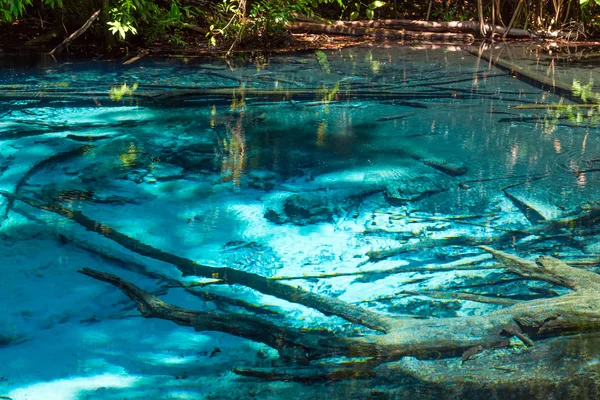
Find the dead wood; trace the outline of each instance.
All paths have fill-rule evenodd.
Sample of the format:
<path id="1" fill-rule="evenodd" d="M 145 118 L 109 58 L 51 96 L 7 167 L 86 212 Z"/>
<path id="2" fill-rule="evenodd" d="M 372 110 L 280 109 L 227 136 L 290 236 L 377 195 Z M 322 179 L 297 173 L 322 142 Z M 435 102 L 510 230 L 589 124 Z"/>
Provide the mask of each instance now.
<path id="1" fill-rule="evenodd" d="M 209 31 L 208 29 L 191 24 L 184 24 L 184 28 L 185 28 L 194 32 L 198 33 L 202 35 L 206 35 Z"/>
<path id="2" fill-rule="evenodd" d="M 277 316 L 281 315 L 278 312 L 266 307 L 253 304 L 249 302 L 243 300 L 232 298 L 228 296 L 220 294 L 204 291 L 197 290 L 190 288 L 184 289 L 189 293 L 206 301 L 229 304 L 235 306 L 246 309 L 248 311 L 259 314 L 267 314 Z"/>
<path id="3" fill-rule="evenodd" d="M 36 46 L 45 44 L 55 39 L 64 34 L 64 27 L 56 27 L 48 32 L 40 35 L 26 42 L 24 46 Z"/>
<path id="4" fill-rule="evenodd" d="M 497 269 L 498 267 L 494 265 L 490 266 L 479 264 L 490 259 L 488 253 L 473 257 L 468 257 L 452 262 L 445 264 L 433 264 L 417 266 L 402 266 L 384 269 L 376 269 L 352 271 L 345 271 L 321 273 L 315 273 L 298 276 L 274 276 L 268 279 L 275 280 L 317 279 L 332 278 L 345 276 L 382 275 L 391 275 L 401 273 L 430 273 L 445 272 L 463 270 L 474 270 Z"/>
<path id="5" fill-rule="evenodd" d="M 31 177 L 37 173 L 40 170 L 54 164 L 64 162 L 65 160 L 83 155 L 89 149 L 94 147 L 90 145 L 84 145 L 86 146 L 77 147 L 55 155 L 43 160 L 36 164 L 21 177 L 15 186 L 14 192 L 17 196 L 21 189 Z M 4 212 L 4 220 L 6 220 L 13 206 L 14 199 L 8 197 Z"/>
<path id="6" fill-rule="evenodd" d="M 479 237 L 460 236 L 454 237 L 428 238 L 422 240 L 403 243 L 396 246 L 379 250 L 371 250 L 366 254 L 372 262 L 385 259 L 409 252 L 416 251 L 428 248 L 452 246 L 480 246 L 493 244 L 498 247 L 529 236 L 543 235 L 546 238 L 550 238 L 550 235 L 565 229 L 570 230 L 566 237 L 574 237 L 578 230 L 595 226 L 600 223 L 600 207 L 591 207 L 583 214 L 556 220 L 548 221 L 542 224 L 537 224 L 529 229 L 515 230 L 508 230 L 498 236 L 492 237 L 485 236 Z M 552 237 L 565 237 L 563 233 Z"/>
<path id="7" fill-rule="evenodd" d="M 426 291 L 403 291 L 402 293 L 404 294 L 420 296 L 425 296 L 437 299 L 451 299 L 471 301 L 475 302 L 502 305 L 513 305 L 518 303 L 521 301 L 505 298 L 480 295 L 471 293 L 457 292 L 447 292 L 441 291 L 430 290 Z"/>
<path id="8" fill-rule="evenodd" d="M 577 103 L 598 103 L 592 98 L 584 100 L 576 94 L 578 92 L 573 90 L 573 85 L 555 78 L 554 76 L 548 76 L 544 74 L 517 64 L 499 57 L 493 57 L 490 51 L 489 55 L 482 51 L 475 50 L 471 48 L 465 48 L 465 51 L 476 57 L 483 59 L 488 62 L 497 67 L 510 72 L 517 78 L 536 87 L 549 91 Z"/>
<path id="9" fill-rule="evenodd" d="M 475 39 L 473 35 L 469 33 L 451 33 L 429 32 L 423 32 L 375 27 L 349 26 L 333 24 L 305 22 L 295 22 L 288 25 L 290 31 L 296 33 L 312 33 L 333 34 L 351 36 L 370 36 L 379 39 L 390 39 L 420 41 L 443 42 L 449 42 L 453 43 L 460 42 L 472 43 Z"/>
<path id="10" fill-rule="evenodd" d="M 530 346 L 537 340 L 560 335 L 593 332 L 600 328 L 600 295 L 600 276 L 594 273 L 570 267 L 559 260 L 549 257 L 541 257 L 535 262 L 489 248 L 483 247 L 512 272 L 529 279 L 551 282 L 575 291 L 559 297 L 520 302 L 504 309 L 481 316 L 420 320 L 401 319 L 393 323 L 385 335 L 368 335 L 360 337 L 348 337 L 321 333 L 280 326 L 259 317 L 242 314 L 221 314 L 199 311 L 191 311 L 168 304 L 132 284 L 113 275 L 86 269 L 82 273 L 116 286 L 137 303 L 140 310 L 145 317 L 167 319 L 185 326 L 191 326 L 198 330 L 217 330 L 265 343 L 289 355 L 290 347 L 301 350 L 308 360 L 335 355 L 343 355 L 351 357 L 373 357 L 381 362 L 398 360 L 406 356 L 416 356 L 422 359 L 457 356 L 474 347 L 480 346 L 485 349 L 507 346 L 509 337 L 515 337 Z"/>
<path id="11" fill-rule="evenodd" d="M 523 104 L 519 105 L 512 106 L 509 108 L 516 109 L 522 109 L 526 110 L 531 109 L 537 109 L 558 110 L 567 110 L 575 108 L 584 108 L 582 109 L 591 108 L 600 108 L 600 104 Z"/>
<path id="12" fill-rule="evenodd" d="M 2 192 L 1 194 L 13 201 L 18 200 L 32 206 L 43 210 L 50 211 L 74 221 L 88 230 L 98 233 L 126 248 L 138 254 L 174 265 L 182 272 L 183 276 L 198 276 L 207 278 L 218 279 L 228 284 L 237 284 L 251 288 L 265 294 L 270 295 L 315 309 L 326 315 L 336 315 L 351 322 L 381 331 L 386 331 L 389 322 L 387 318 L 369 310 L 340 301 L 336 299 L 313 293 L 301 288 L 280 283 L 259 275 L 226 267 L 215 267 L 202 264 L 183 257 L 168 253 L 141 242 L 97 221 L 91 219 L 78 210 L 74 210 L 57 204 L 46 204 L 40 201 Z"/>
<path id="13" fill-rule="evenodd" d="M 209 286 L 196 284 L 190 285 L 185 283 L 180 280 L 161 273 L 155 272 L 133 259 L 122 254 L 117 255 L 108 253 L 105 249 L 102 249 L 84 241 L 78 239 L 71 234 L 68 236 L 60 234 L 59 238 L 61 242 L 70 243 L 88 252 L 98 256 L 109 263 L 118 265 L 120 268 L 153 278 L 163 283 L 164 287 L 169 288 L 182 288 L 192 295 L 208 302 L 216 303 L 217 305 L 224 304 L 245 309 L 252 312 L 274 316 L 280 316 L 279 312 L 268 307 L 258 305 L 239 299 L 205 290 L 198 290 L 204 286 Z M 218 283 L 222 284 L 224 282 L 215 280 L 207 282 Z"/>
<path id="14" fill-rule="evenodd" d="M 73 33 L 68 37 L 60 44 L 53 49 L 49 54 L 54 55 L 58 54 L 64 50 L 65 48 L 86 31 L 100 14 L 100 10 L 98 10 L 87 20 L 83 26 Z"/>
<path id="15" fill-rule="evenodd" d="M 345 343 L 345 340 L 327 336 L 316 330 L 310 331 L 278 325 L 252 315 L 240 313 L 219 313 L 204 311 L 193 311 L 165 303 L 150 293 L 114 275 L 84 268 L 81 273 L 102 281 L 110 283 L 118 288 L 138 305 L 138 309 L 145 318 L 156 318 L 173 321 L 179 325 L 192 327 L 197 331 L 216 331 L 223 332 L 266 344 L 280 351 L 282 356 L 297 359 L 307 358 L 311 359 L 320 358 L 337 354 L 344 354 L 350 350 L 349 344 Z"/>
<path id="16" fill-rule="evenodd" d="M 231 371 L 239 375 L 273 381 L 290 381 L 306 383 L 312 383 L 325 381 L 329 383 L 333 381 L 341 380 L 356 379 L 364 379 L 371 378 L 376 376 L 372 366 L 367 363 L 361 365 L 357 363 L 353 366 L 344 368 L 340 366 L 318 366 L 287 368 L 235 368 Z"/>
<path id="17" fill-rule="evenodd" d="M 467 34 L 480 35 L 480 23 L 473 21 L 455 21 L 441 22 L 421 21 L 397 19 L 388 19 L 386 20 L 360 21 L 337 21 L 332 23 L 332 26 L 348 28 L 371 28 L 395 30 L 403 30 L 421 32 L 444 33 Z M 535 35 L 524 29 L 511 29 L 509 33 L 507 29 L 501 26 L 495 26 L 486 23 L 482 25 L 486 32 L 494 32 L 500 35 L 503 35 L 508 32 L 507 37 L 512 38 L 537 38 Z M 289 26 L 292 31 L 299 31 L 309 23 L 315 24 L 317 22 L 293 22 Z"/>
<path id="18" fill-rule="evenodd" d="M 546 400 L 551 398 L 570 399 L 592 399 L 600 397 L 600 384 L 597 379 L 594 351 L 600 344 L 600 334 L 592 334 L 552 338 L 537 342 L 533 348 L 519 345 L 517 340 L 508 350 L 474 348 L 466 357 L 465 363 L 454 359 L 424 360 L 408 357 L 398 362 L 384 364 L 375 369 L 378 378 L 387 382 L 396 382 L 399 376 L 410 376 L 423 383 L 428 383 L 444 388 L 446 394 L 454 389 L 460 391 L 452 396 L 441 396 L 440 398 L 501 399 L 529 399 Z"/>
<path id="19" fill-rule="evenodd" d="M 80 271 L 89 276 L 116 286 L 135 302 L 144 317 L 164 319 L 199 331 L 210 330 L 223 332 L 266 344 L 278 350 L 285 360 L 303 364 L 314 360 L 332 356 L 353 358 L 368 357 L 373 368 L 380 364 L 399 360 L 404 369 L 419 377 L 412 367 L 416 361 L 413 357 L 425 360 L 460 356 L 474 348 L 480 349 L 467 358 L 470 363 L 484 352 L 509 345 L 509 339 L 515 338 L 528 346 L 537 345 L 540 340 L 572 334 L 584 334 L 598 331 L 600 327 L 600 275 L 572 267 L 555 258 L 544 256 L 532 261 L 484 246 L 481 249 L 489 253 L 510 272 L 531 280 L 540 280 L 570 289 L 569 293 L 561 296 L 520 302 L 485 315 L 436 319 L 420 319 L 396 318 L 358 307 L 343 301 L 272 281 L 261 276 L 225 267 L 221 268 L 205 266 L 184 258 L 155 249 L 86 216 L 80 212 L 55 204 L 45 204 L 35 200 L 3 194 L 37 208 L 53 212 L 105 237 L 138 254 L 174 264 L 187 275 L 216 277 L 230 284 L 241 284 L 265 294 L 269 294 L 368 326 L 362 318 L 386 333 L 355 336 L 347 331 L 338 333 L 296 327 L 300 321 L 290 326 L 280 322 L 272 322 L 268 316 L 234 312 L 193 311 L 163 302 L 157 297 L 114 275 L 88 269 Z M 600 212 L 592 209 L 590 213 L 570 219 L 586 224 L 595 222 Z M 333 370 L 331 376 L 348 373 Z M 567 220 L 554 223 L 560 228 Z"/>

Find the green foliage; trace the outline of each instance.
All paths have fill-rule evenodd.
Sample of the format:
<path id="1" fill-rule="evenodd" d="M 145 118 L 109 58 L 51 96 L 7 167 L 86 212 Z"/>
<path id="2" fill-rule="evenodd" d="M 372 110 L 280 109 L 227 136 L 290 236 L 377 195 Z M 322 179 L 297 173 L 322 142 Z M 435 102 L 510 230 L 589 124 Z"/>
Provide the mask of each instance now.
<path id="1" fill-rule="evenodd" d="M 361 1 L 353 0 L 346 2 L 342 0 L 338 0 L 338 4 L 342 9 L 342 15 L 347 14 L 350 20 L 355 20 L 361 16 L 363 9 L 364 11 L 364 15 L 369 19 L 373 19 L 375 14 L 375 10 L 382 7 L 386 5 L 386 2 L 379 0 L 374 1 L 368 4 Z"/>
<path id="2" fill-rule="evenodd" d="M 589 0 L 579 0 L 581 6 L 583 7 L 587 6 L 592 2 Z M 592 0 L 598 5 L 600 5 L 600 0 Z"/>
<path id="3" fill-rule="evenodd" d="M 132 34 L 137 34 L 137 30 L 132 24 L 132 22 L 128 21 L 129 22 L 113 21 L 109 21 L 108 24 L 110 26 L 110 30 L 113 34 L 117 34 L 118 31 L 119 35 L 122 39 L 125 39 L 126 33 L 129 32 L 134 33 Z"/>
<path id="4" fill-rule="evenodd" d="M 465 7 L 464 4 L 453 3 L 453 4 L 446 7 L 442 4 L 434 7 L 431 14 L 434 20 L 442 21 L 446 22 L 451 21 L 461 21 L 477 19 L 476 8 Z"/>
<path id="5" fill-rule="evenodd" d="M 113 3 L 116 6 L 110 10 L 111 21 L 109 23 L 111 32 L 118 35 L 124 40 L 127 33 L 137 34 L 138 30 L 142 31 L 146 37 L 153 39 L 164 34 L 171 29 L 175 33 L 179 32 L 185 21 L 185 20 L 195 13 L 191 6 L 182 6 L 178 0 L 172 0 L 160 3 L 169 5 L 168 9 L 159 6 L 156 1 L 150 0 L 119 0 Z"/>
<path id="6" fill-rule="evenodd" d="M 32 5 L 32 0 L 0 0 L 0 22 L 11 22 L 16 19 L 22 16 L 24 12 L 26 7 Z M 42 2 L 43 4 L 52 8 L 58 7 L 62 7 L 62 0 L 43 0 Z"/>
<path id="7" fill-rule="evenodd" d="M 263 37 L 268 39 L 281 34 L 285 31 L 285 25 L 294 19 L 294 14 L 300 14 L 309 16 L 313 16 L 313 9 L 315 2 L 311 0 L 289 1 L 291 0 L 259 0 L 253 3 L 249 12 L 250 21 L 248 23 L 249 33 Z"/>
<path id="8" fill-rule="evenodd" d="M 209 27 L 207 37 L 210 44 L 236 45 L 242 42 L 280 45 L 288 38 L 286 25 L 299 15 L 311 17 L 320 12 L 328 18 L 371 19 L 378 17 L 407 18 L 415 19 L 424 18 L 430 0 L 421 0 L 417 2 L 377 0 L 131 0 L 110 0 L 109 20 L 103 19 L 109 31 L 122 40 L 139 34 L 149 40 L 168 37 L 172 43 L 184 44 L 183 31 L 192 24 L 204 28 Z M 555 6 L 567 2 L 562 0 L 558 2 L 541 1 L 533 13 L 523 14 L 516 20 L 515 27 L 525 27 L 538 30 L 546 30 L 560 28 L 584 34 L 594 30 L 600 33 L 600 0 L 579 0 L 580 7 Z M 21 17 L 35 6 L 38 10 L 30 15 L 38 17 L 39 10 L 45 21 L 48 15 L 53 15 L 55 25 L 65 24 L 69 29 L 75 26 L 80 26 L 82 18 L 96 10 L 101 2 L 85 0 L 55 0 L 0 0 L 0 22 L 11 22 Z M 433 20 L 477 20 L 477 1 L 442 0 L 434 2 L 431 14 Z M 521 0 L 505 1 L 495 13 L 506 22 L 510 20 Z M 483 0 L 483 10 L 486 20 L 490 21 L 492 0 Z"/>
<path id="9" fill-rule="evenodd" d="M 328 74 L 332 73 L 329 65 L 327 56 L 323 51 L 317 50 L 315 53 L 316 58 L 321 70 Z"/>
<path id="10" fill-rule="evenodd" d="M 598 102 L 598 94 L 593 92 L 594 82 L 592 78 L 587 85 L 582 85 L 580 81 L 574 78 L 572 88 L 573 95 L 579 97 L 585 103 L 590 100 L 594 102 Z"/>
<path id="11" fill-rule="evenodd" d="M 138 88 L 138 84 L 134 83 L 131 88 L 126 84 L 128 83 L 124 83 L 120 86 L 116 86 L 112 87 L 109 91 L 109 97 L 114 101 L 119 101 L 123 99 L 123 97 L 132 96 Z"/>
<path id="12" fill-rule="evenodd" d="M 218 13 L 214 16 L 208 33 L 209 41 L 212 45 L 217 45 L 217 39 L 234 40 L 234 43 L 242 42 L 248 39 L 257 40 L 270 43 L 286 37 L 286 24 L 294 20 L 296 15 L 313 16 L 315 8 L 320 4 L 329 0 L 256 0 L 251 3 L 247 13 L 247 0 L 223 0 L 218 7 Z"/>

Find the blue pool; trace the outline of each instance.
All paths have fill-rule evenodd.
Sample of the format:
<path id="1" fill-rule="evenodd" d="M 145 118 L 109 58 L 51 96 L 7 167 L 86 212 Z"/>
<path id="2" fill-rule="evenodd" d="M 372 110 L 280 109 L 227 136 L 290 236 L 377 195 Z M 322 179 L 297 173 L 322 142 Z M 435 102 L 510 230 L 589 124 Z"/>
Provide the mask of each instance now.
<path id="1" fill-rule="evenodd" d="M 546 91 L 532 81 L 458 48 L 383 46 L 237 60 L 144 58 L 127 66 L 117 61 L 0 60 L 0 394 L 11 399 L 303 399 L 554 398 L 597 398 L 600 387 L 597 377 L 600 352 L 594 276 L 600 261 L 600 145 L 598 107 L 582 105 L 582 87 L 587 86 L 585 101 L 594 100 L 593 87 L 582 80 L 571 95 Z"/>

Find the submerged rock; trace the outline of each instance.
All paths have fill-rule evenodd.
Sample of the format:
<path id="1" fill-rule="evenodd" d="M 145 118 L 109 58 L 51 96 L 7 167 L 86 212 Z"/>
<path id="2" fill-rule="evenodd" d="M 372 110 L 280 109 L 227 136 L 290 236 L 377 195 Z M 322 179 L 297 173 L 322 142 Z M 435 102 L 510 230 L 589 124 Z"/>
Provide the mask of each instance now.
<path id="1" fill-rule="evenodd" d="M 278 178 L 279 178 L 278 174 L 270 171 L 260 170 L 256 170 L 248 173 L 248 186 L 257 189 L 261 190 L 266 191 L 273 189 Z"/>
<path id="2" fill-rule="evenodd" d="M 265 214 L 265 218 L 274 223 L 281 224 L 288 222 L 298 225 L 306 225 L 324 222 L 333 222 L 333 217 L 340 212 L 340 208 L 335 203 L 330 195 L 324 194 L 294 194 L 286 199 L 283 206 L 283 212 L 279 213 L 270 208 Z"/>
<path id="3" fill-rule="evenodd" d="M 182 168 L 187 171 L 195 172 L 198 171 L 207 170 L 211 171 L 215 170 L 215 164 L 216 154 L 214 152 L 199 152 L 188 150 L 182 150 L 170 155 L 166 159 L 166 161 Z"/>
<path id="4" fill-rule="evenodd" d="M 287 198 L 284 204 L 284 212 L 293 223 L 301 225 L 309 224 L 319 222 L 333 222 L 333 216 L 338 210 L 337 206 L 333 205 L 330 197 L 326 195 L 302 195 L 293 195 Z"/>
<path id="5" fill-rule="evenodd" d="M 425 196 L 441 192 L 447 189 L 445 186 L 430 178 L 425 176 L 424 176 L 398 181 L 393 182 L 387 185 L 385 192 L 385 197 L 388 203 L 396 206 L 405 204 L 409 202 L 418 200 Z"/>
<path id="6" fill-rule="evenodd" d="M 269 221 L 278 224 L 283 224 L 287 222 L 288 222 L 288 220 L 273 209 L 269 209 L 264 215 L 265 218 Z"/>
<path id="7" fill-rule="evenodd" d="M 152 169 L 152 174 L 157 180 L 162 181 L 172 180 L 177 179 L 182 177 L 184 173 L 183 168 L 177 166 L 171 165 L 160 165 L 157 167 Z"/>
<path id="8" fill-rule="evenodd" d="M 0 333 L 0 348 L 2 347 L 19 344 L 24 342 L 28 340 L 24 335 L 11 333 L 12 334 L 6 334 Z"/>

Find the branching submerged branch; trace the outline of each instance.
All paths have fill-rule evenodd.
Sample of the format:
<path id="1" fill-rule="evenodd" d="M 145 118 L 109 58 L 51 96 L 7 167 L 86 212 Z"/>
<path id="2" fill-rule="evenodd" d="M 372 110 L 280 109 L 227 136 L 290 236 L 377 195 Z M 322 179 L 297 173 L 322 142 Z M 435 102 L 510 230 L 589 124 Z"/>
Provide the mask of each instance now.
<path id="1" fill-rule="evenodd" d="M 135 253 L 174 265 L 186 276 L 197 276 L 215 279 L 219 279 L 228 284 L 237 284 L 251 288 L 263 294 L 270 295 L 317 310 L 326 315 L 335 315 L 362 326 L 385 332 L 390 324 L 389 320 L 385 317 L 361 307 L 354 305 L 349 305 L 339 300 L 313 293 L 301 288 L 280 283 L 258 275 L 226 267 L 215 267 L 201 264 L 192 260 L 162 251 L 139 241 L 97 221 L 91 219 L 80 211 L 68 208 L 56 203 L 52 204 L 46 204 L 39 201 L 2 192 L 1 194 L 13 201 L 18 200 L 36 208 L 52 212 L 74 221 L 88 230 L 98 233 Z"/>
<path id="2" fill-rule="evenodd" d="M 89 269 L 81 270 L 83 274 L 114 285 L 135 302 L 144 317 L 164 319 L 199 330 L 209 330 L 223 332 L 266 344 L 278 350 L 282 359 L 295 364 L 307 364 L 315 360 L 332 357 L 345 357 L 352 364 L 357 357 L 370 359 L 367 368 L 363 363 L 359 369 L 345 368 L 334 368 L 306 373 L 298 370 L 301 376 L 295 377 L 293 371 L 285 372 L 238 370 L 242 375 L 310 382 L 321 379 L 369 378 L 377 366 L 411 357 L 417 357 L 424 360 L 463 356 L 463 360 L 468 360 L 479 352 L 505 347 L 516 339 L 529 347 L 544 339 L 563 335 L 595 332 L 600 329 L 600 276 L 592 272 L 572 267 L 557 259 L 545 256 L 531 261 L 485 246 L 480 248 L 490 254 L 508 271 L 529 280 L 540 280 L 573 290 L 567 294 L 550 298 L 515 302 L 464 293 L 457 295 L 458 299 L 484 302 L 494 301 L 507 307 L 484 315 L 435 319 L 396 318 L 327 296 L 317 294 L 254 274 L 225 267 L 221 268 L 199 264 L 189 259 L 165 252 L 143 243 L 88 217 L 81 212 L 55 203 L 49 204 L 29 198 L 3 193 L 5 197 L 60 215 L 138 254 L 175 265 L 186 275 L 217 278 L 228 284 L 237 284 L 320 311 L 327 315 L 337 315 L 356 324 L 373 328 L 384 333 L 357 335 L 297 327 L 300 321 L 286 323 L 271 319 L 270 315 L 254 312 L 230 311 L 222 312 L 194 311 L 166 303 L 157 297 L 114 275 Z M 599 211 L 593 207 L 587 214 L 551 223 L 544 227 L 534 229 L 553 230 L 580 225 L 594 224 L 600 216 Z M 417 294 L 442 297 L 446 294 L 436 292 L 423 292 Z"/>
<path id="3" fill-rule="evenodd" d="M 401 319 L 393 321 L 385 335 L 370 335 L 359 337 L 347 337 L 341 334 L 323 333 L 279 326 L 260 317 L 243 314 L 219 314 L 204 312 L 194 312 L 166 304 L 154 296 L 113 275 L 87 269 L 81 273 L 115 285 L 137 303 L 140 310 L 144 316 L 170 320 L 185 326 L 191 326 L 198 330 L 218 330 L 265 343 L 281 351 L 282 356 L 298 360 L 301 353 L 307 361 L 334 355 L 352 357 L 370 357 L 379 361 L 374 364 L 397 360 L 407 356 L 416 356 L 423 359 L 456 356 L 475 348 L 494 348 L 507 346 L 511 337 L 519 338 L 526 346 L 532 346 L 536 340 L 563 334 L 593 332 L 600 328 L 600 276 L 591 272 L 571 267 L 552 257 L 541 257 L 535 262 L 524 259 L 487 247 L 482 247 L 512 272 L 528 279 L 548 281 L 575 290 L 573 292 L 556 298 L 517 302 L 504 309 L 481 316 L 418 320 Z M 298 354 L 290 355 L 290 348 L 300 350 Z M 339 302 L 351 309 L 351 304 Z"/>

